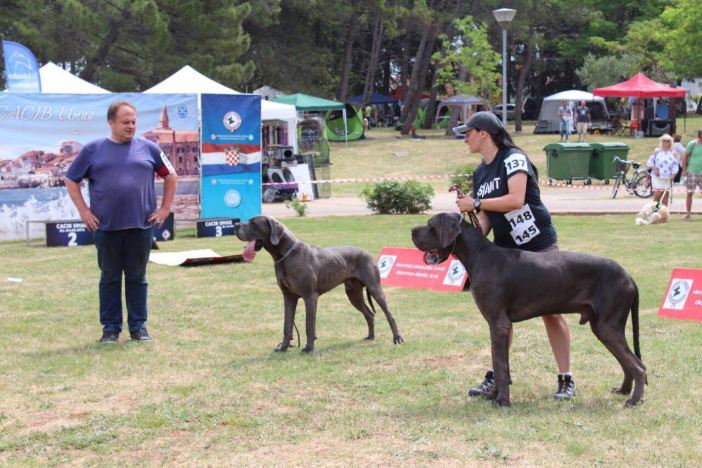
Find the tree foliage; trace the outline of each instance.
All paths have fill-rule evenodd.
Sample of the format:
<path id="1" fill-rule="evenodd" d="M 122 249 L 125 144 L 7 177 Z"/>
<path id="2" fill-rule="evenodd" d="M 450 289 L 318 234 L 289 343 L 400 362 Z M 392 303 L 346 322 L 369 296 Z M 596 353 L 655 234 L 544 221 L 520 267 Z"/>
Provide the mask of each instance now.
<path id="1" fill-rule="evenodd" d="M 457 94 L 467 94 L 479 96 L 488 99 L 499 91 L 498 81 L 500 76 L 494 64 L 500 60 L 500 55 L 491 46 L 488 42 L 487 27 L 482 23 L 475 23 L 472 17 L 468 16 L 462 19 L 453 21 L 456 33 L 451 39 L 446 35 L 441 35 L 442 49 L 433 56 L 438 65 L 437 82 L 444 85 L 450 85 L 455 89 Z M 465 74 L 460 74 L 461 70 L 465 70 Z"/>
<path id="2" fill-rule="evenodd" d="M 387 93 L 402 84 L 407 108 L 403 114 L 405 131 L 411 125 L 423 94 L 443 95 L 449 82 L 459 91 L 486 96 L 496 103 L 499 99 L 501 31 L 491 11 L 506 5 L 501 0 L 350 0 L 342 3 L 319 0 L 3 0 L 0 18 L 0 37 L 26 44 L 42 63 L 53 61 L 88 80 L 113 91 L 139 91 L 154 85 L 187 63 L 225 85 L 247 92 L 266 83 L 288 92 L 302 92 L 327 97 L 342 97 L 372 91 Z M 632 70 L 637 59 L 638 69 L 661 81 L 702 76 L 702 56 L 696 52 L 702 32 L 702 10 L 696 0 L 514 0 L 507 3 L 518 11 L 509 29 L 508 94 L 519 100 L 527 96 L 539 97 L 567 89 L 611 84 L 610 78 Z M 455 48 L 457 38 L 466 43 L 462 49 Z M 472 20 L 454 21 L 469 16 Z"/>

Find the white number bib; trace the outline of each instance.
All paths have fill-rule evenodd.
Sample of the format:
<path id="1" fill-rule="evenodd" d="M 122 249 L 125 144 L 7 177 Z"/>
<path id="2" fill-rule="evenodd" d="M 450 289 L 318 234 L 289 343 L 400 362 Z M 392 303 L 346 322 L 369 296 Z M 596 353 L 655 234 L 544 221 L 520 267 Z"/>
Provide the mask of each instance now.
<path id="1" fill-rule="evenodd" d="M 540 234 L 540 232 L 535 223 L 535 218 L 528 204 L 525 204 L 522 208 L 509 212 L 504 215 L 510 225 L 511 229 L 510 234 L 517 245 L 522 245 L 530 241 L 535 237 Z"/>

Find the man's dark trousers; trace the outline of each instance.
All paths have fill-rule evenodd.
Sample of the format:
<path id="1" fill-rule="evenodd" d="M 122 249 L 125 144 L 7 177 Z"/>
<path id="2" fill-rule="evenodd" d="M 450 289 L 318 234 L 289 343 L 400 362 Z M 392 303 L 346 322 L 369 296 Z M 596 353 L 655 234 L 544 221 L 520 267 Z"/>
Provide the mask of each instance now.
<path id="1" fill-rule="evenodd" d="M 130 331 L 141 329 L 147 320 L 147 292 L 146 269 L 152 244 L 153 228 L 146 229 L 128 229 L 109 231 L 97 230 L 94 236 L 98 257 L 98 265 L 101 271 L 101 276 L 99 286 L 100 320 L 104 332 L 121 332 L 123 319 L 122 312 L 121 290 L 123 273 L 125 280 L 125 294 L 128 317 L 128 326 Z"/>

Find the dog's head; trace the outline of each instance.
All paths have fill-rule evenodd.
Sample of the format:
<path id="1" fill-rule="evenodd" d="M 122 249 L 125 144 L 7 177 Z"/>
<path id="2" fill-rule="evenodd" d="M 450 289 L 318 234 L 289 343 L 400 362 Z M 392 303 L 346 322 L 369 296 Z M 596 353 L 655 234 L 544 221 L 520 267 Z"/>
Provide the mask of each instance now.
<path id="1" fill-rule="evenodd" d="M 413 242 L 418 249 L 425 252 L 424 261 L 428 264 L 437 264 L 446 260 L 451 253 L 453 244 L 461 231 L 461 216 L 457 213 L 440 213 L 430 218 L 426 226 L 416 227 L 412 229 L 412 238 Z"/>
<path id="2" fill-rule="evenodd" d="M 267 243 L 274 245 L 278 245 L 285 231 L 285 227 L 272 217 L 264 216 L 257 216 L 250 219 L 248 223 L 237 223 L 235 226 L 235 234 L 241 240 L 249 243 L 254 242 L 256 251 L 258 251 Z"/>

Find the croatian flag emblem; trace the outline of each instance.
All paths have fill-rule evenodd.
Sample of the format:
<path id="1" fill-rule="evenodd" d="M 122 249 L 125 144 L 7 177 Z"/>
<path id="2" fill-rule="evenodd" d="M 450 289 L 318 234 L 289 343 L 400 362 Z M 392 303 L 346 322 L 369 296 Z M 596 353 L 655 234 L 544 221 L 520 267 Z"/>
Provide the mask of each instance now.
<path id="1" fill-rule="evenodd" d="M 228 165 L 233 166 L 238 165 L 240 162 L 239 150 L 235 147 L 230 147 L 225 150 L 225 160 Z"/>

